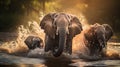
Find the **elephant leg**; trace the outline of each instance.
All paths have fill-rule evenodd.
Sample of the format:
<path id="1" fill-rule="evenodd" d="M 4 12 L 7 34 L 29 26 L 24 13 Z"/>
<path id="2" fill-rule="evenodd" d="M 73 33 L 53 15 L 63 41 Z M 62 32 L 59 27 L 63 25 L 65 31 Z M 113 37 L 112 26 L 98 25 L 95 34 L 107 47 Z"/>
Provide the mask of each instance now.
<path id="1" fill-rule="evenodd" d="M 70 54 L 71 56 L 72 52 L 72 39 L 67 39 L 66 48 L 66 52 Z"/>
<path id="2" fill-rule="evenodd" d="M 46 35 L 45 38 L 45 52 L 47 52 L 52 49 L 53 41 L 53 39 Z"/>
<path id="3" fill-rule="evenodd" d="M 101 56 L 104 57 L 106 56 L 106 53 L 107 49 L 108 48 L 104 47 L 101 52 Z"/>

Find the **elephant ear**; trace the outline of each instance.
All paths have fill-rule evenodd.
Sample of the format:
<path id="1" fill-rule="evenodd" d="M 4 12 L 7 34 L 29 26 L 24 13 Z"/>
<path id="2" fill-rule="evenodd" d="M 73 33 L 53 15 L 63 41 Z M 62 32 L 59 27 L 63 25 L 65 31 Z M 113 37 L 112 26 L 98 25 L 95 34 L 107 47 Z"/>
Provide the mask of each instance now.
<path id="1" fill-rule="evenodd" d="M 71 34 L 72 36 L 73 37 L 78 34 L 82 32 L 80 31 L 84 30 L 82 29 L 82 25 L 77 17 L 73 16 L 69 17 L 70 19 L 69 32 L 70 36 Z"/>
<path id="2" fill-rule="evenodd" d="M 111 26 L 107 24 L 102 24 L 102 25 L 105 29 L 105 37 L 107 42 L 111 37 L 112 35 L 113 37 L 113 30 Z"/>
<path id="3" fill-rule="evenodd" d="M 41 21 L 40 24 L 41 29 L 44 29 L 44 31 L 46 34 L 47 35 L 51 37 L 51 38 L 55 38 L 55 29 L 53 27 L 54 15 L 57 13 L 50 13 L 46 15 L 45 15 Z"/>

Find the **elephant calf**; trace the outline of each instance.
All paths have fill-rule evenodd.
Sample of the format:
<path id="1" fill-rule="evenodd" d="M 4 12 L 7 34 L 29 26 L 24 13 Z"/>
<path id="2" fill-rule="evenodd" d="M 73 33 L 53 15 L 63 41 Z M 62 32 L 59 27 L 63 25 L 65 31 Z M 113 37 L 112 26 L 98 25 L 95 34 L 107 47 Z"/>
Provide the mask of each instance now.
<path id="1" fill-rule="evenodd" d="M 97 55 L 95 54 L 100 55 L 104 55 L 106 52 L 106 48 L 107 42 L 111 37 L 113 35 L 113 31 L 110 25 L 106 24 L 103 24 L 101 25 L 97 23 L 93 25 L 91 25 L 91 27 L 89 29 L 84 35 L 86 39 L 86 45 L 90 51 L 90 55 Z"/>
<path id="2" fill-rule="evenodd" d="M 30 49 L 34 49 L 38 47 L 41 48 L 43 48 L 43 40 L 41 38 L 34 36 L 28 36 L 25 41 L 24 41 L 28 48 Z"/>

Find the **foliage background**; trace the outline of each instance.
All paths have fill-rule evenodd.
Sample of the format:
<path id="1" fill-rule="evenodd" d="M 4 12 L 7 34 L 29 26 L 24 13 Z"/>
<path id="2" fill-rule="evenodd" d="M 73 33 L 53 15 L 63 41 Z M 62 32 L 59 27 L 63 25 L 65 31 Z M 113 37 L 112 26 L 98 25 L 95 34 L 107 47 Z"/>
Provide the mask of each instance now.
<path id="1" fill-rule="evenodd" d="M 35 21 L 39 23 L 41 18 L 46 14 L 50 12 L 65 12 L 74 14 L 78 16 L 79 16 L 81 12 L 86 18 L 89 24 L 98 23 L 103 24 L 101 23 L 106 23 L 110 24 L 115 32 L 115 33 L 119 33 L 120 32 L 119 28 L 120 30 L 120 0 L 73 0 L 75 1 L 71 0 L 0 0 L 0 32 L 11 31 L 16 30 L 16 26 L 17 28 L 20 24 L 24 24 L 24 25 L 30 21 Z"/>

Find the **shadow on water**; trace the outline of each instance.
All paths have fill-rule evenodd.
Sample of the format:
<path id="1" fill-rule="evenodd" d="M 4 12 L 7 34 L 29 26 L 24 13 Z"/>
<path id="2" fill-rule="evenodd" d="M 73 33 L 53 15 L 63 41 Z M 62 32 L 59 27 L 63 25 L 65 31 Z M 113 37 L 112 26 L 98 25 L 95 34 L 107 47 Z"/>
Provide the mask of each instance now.
<path id="1" fill-rule="evenodd" d="M 64 54 L 59 57 L 56 58 L 46 53 L 45 53 L 43 49 L 36 49 L 34 50 L 33 50 L 29 52 L 24 53 L 8 54 L 4 53 L 0 53 L 0 67 L 120 67 L 120 59 L 112 59 L 114 60 L 108 59 L 104 59 L 104 58 L 97 60 L 88 60 L 77 58 L 76 59 L 73 55 L 71 56 L 65 54 L 64 56 Z"/>
<path id="2" fill-rule="evenodd" d="M 6 62 L 7 64 L 4 63 L 0 63 L 0 67 L 76 67 L 76 66 L 71 66 L 71 65 L 69 65 L 69 64 L 73 63 L 71 60 L 71 59 L 67 59 L 67 58 L 45 58 L 43 59 L 44 61 L 43 63 L 42 62 L 39 62 L 37 60 L 32 64 L 32 61 L 30 60 L 29 59 L 32 59 L 32 58 L 29 58 L 28 60 L 26 60 L 26 62 L 30 62 L 30 64 L 29 63 L 26 64 L 26 63 L 24 64 L 23 63 L 21 64 L 21 63 L 18 63 L 17 64 L 16 63 L 11 61 L 11 60 L 8 60 L 8 59 L 7 60 L 6 59 L 0 59 L 0 60 L 6 60 L 7 62 Z M 36 58 L 40 60 L 42 60 L 40 58 Z M 13 60 L 15 60 L 13 59 Z M 30 61 L 31 61 L 31 62 Z M 11 62 L 11 63 L 10 63 Z M 38 62 L 38 63 L 37 62 Z"/>
<path id="3" fill-rule="evenodd" d="M 43 59 L 44 60 L 43 64 L 48 67 L 76 67 L 74 66 L 70 66 L 69 64 L 73 63 L 72 58 L 69 56 L 64 54 L 59 57 L 57 57 L 57 58 L 52 56 L 51 53 L 47 52 L 49 53 L 45 53 L 44 50 L 45 49 L 41 49 L 37 48 L 36 49 L 23 53 L 19 53 L 11 54 L 15 56 L 26 57 L 27 58 L 28 56 L 31 60 L 31 58 L 35 58 L 40 60 Z M 36 60 L 36 62 L 37 62 L 37 61 Z M 30 62 L 30 64 L 31 64 L 31 63 Z"/>
<path id="4" fill-rule="evenodd" d="M 66 58 L 47 58 L 46 57 L 45 62 L 44 64 L 49 67 L 74 67 L 76 66 L 71 66 L 68 64 L 70 64 L 74 62 L 70 59 Z"/>
<path id="5" fill-rule="evenodd" d="M 77 59 L 71 58 L 68 56 L 61 56 L 56 58 L 54 57 L 42 57 L 32 58 L 28 57 L 20 56 L 11 55 L 3 53 L 0 53 L 0 67 L 119 67 L 120 65 L 120 60 L 99 60 L 93 61 L 87 60 L 76 58 Z"/>
<path id="6" fill-rule="evenodd" d="M 1 57 L 0 55 L 0 67 L 75 67 L 77 66 L 72 66 L 69 64 L 74 63 L 71 58 L 67 57 L 63 55 L 59 57 L 56 58 L 52 56 L 48 57 L 49 56 L 38 56 L 40 57 L 36 56 L 33 56 L 33 53 L 32 56 L 28 57 L 27 54 L 29 53 L 25 53 L 21 54 L 23 53 L 15 54 L 13 54 L 9 55 L 11 54 L 0 53 Z"/>

